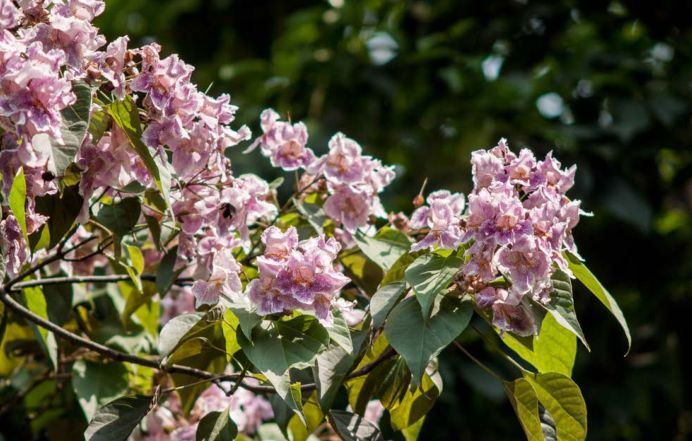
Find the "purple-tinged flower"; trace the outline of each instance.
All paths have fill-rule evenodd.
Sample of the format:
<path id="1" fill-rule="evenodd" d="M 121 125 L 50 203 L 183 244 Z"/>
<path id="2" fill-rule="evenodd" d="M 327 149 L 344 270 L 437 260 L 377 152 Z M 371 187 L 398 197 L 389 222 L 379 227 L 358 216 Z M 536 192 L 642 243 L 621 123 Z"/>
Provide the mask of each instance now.
<path id="1" fill-rule="evenodd" d="M 493 325 L 497 326 L 500 330 L 511 332 L 520 336 L 530 336 L 536 334 L 536 329 L 533 317 L 530 311 L 522 304 L 516 304 L 506 303 L 502 301 L 497 301 L 492 305 L 493 317 Z"/>
<path id="2" fill-rule="evenodd" d="M 323 208 L 326 215 L 338 223 L 342 224 L 345 229 L 351 233 L 355 232 L 358 228 L 364 227 L 368 225 L 368 220 L 371 210 L 370 196 L 363 191 L 359 191 L 348 185 L 343 185 L 335 188 L 332 194 L 326 200 Z"/>
<path id="3" fill-rule="evenodd" d="M 265 109 L 261 115 L 261 126 L 263 133 L 245 152 L 250 152 L 259 145 L 263 155 L 270 158 L 272 165 L 288 171 L 296 170 L 300 168 L 306 168 L 315 160 L 315 156 L 311 149 L 306 147 L 308 136 L 307 127 L 301 122 L 294 124 L 287 122 L 279 121 L 280 116 L 272 109 Z"/>
<path id="4" fill-rule="evenodd" d="M 9 0 L 0 0 L 0 32 L 1 32 L 7 29 L 11 29 L 18 26 L 21 15 L 19 9 L 15 5 L 13 1 Z"/>
<path id="5" fill-rule="evenodd" d="M 537 239 L 532 236 L 525 236 L 514 243 L 511 247 L 507 246 L 502 247 L 496 254 L 497 264 L 501 270 L 508 272 L 512 283 L 512 290 L 523 294 L 535 289 L 542 289 L 546 283 L 550 283 L 551 260 L 549 255 L 540 247 Z"/>
<path id="6" fill-rule="evenodd" d="M 341 288 L 349 282 L 348 278 L 335 269 L 334 262 L 341 247 L 334 238 L 326 239 L 322 236 L 296 243 L 297 231 L 291 226 L 283 235 L 273 229 L 261 237 L 268 252 L 258 258 L 259 278 L 250 282 L 247 292 L 248 296 L 260 314 L 266 314 L 286 312 L 295 309 L 301 309 L 314 312 L 316 316 L 322 320 L 329 320 L 331 306 L 336 299 Z M 291 245 L 293 246 L 286 254 L 286 248 Z"/>
<path id="7" fill-rule="evenodd" d="M 455 249 L 462 243 L 461 215 L 465 205 L 464 195 L 460 193 L 452 193 L 446 190 L 439 190 L 430 194 L 427 199 L 427 206 L 420 207 L 412 214 L 410 226 L 417 229 L 428 228 L 430 230 L 424 238 L 412 246 L 412 251 L 428 248 L 432 249 L 436 245 L 443 249 Z"/>
<path id="8" fill-rule="evenodd" d="M 503 159 L 490 152 L 483 150 L 473 151 L 471 160 L 472 168 L 472 173 L 474 185 L 474 188 L 478 190 L 488 187 L 494 181 L 499 180 L 503 180 L 505 171 L 504 166 Z"/>
<path id="9" fill-rule="evenodd" d="M 573 186 L 576 169 L 576 164 L 566 170 L 562 170 L 560 162 L 553 158 L 551 150 L 543 161 L 537 163 L 536 170 L 531 180 L 531 185 L 532 189 L 542 186 L 549 190 L 562 194 L 564 194 Z"/>
<path id="10" fill-rule="evenodd" d="M 329 152 L 311 164 L 308 168 L 309 173 L 315 175 L 323 174 L 330 181 L 335 184 L 353 184 L 363 181 L 365 174 L 365 163 L 364 158 L 361 154 L 362 149 L 358 143 L 341 133 L 336 133 L 329 142 Z"/>
<path id="11" fill-rule="evenodd" d="M 113 94 L 120 100 L 124 99 L 125 95 L 126 77 L 123 71 L 126 62 L 127 48 L 129 40 L 128 36 L 123 36 L 116 39 L 109 43 L 102 61 L 100 72 L 103 77 L 110 82 L 113 88 Z"/>
<path id="12" fill-rule="evenodd" d="M 27 245 L 22 232 L 16 218 L 11 214 L 0 222 L 0 247 L 1 253 L 5 262 L 5 271 L 9 277 L 14 277 L 19 274 L 22 266 L 27 260 L 28 256 L 27 249 Z"/>
<path id="13" fill-rule="evenodd" d="M 242 285 L 239 276 L 241 268 L 235 260 L 229 250 L 214 254 L 211 270 L 207 280 L 196 280 L 192 287 L 192 292 L 195 297 L 195 304 L 198 308 L 201 304 L 214 305 L 218 303 L 220 297 L 235 298 L 242 292 Z"/>
<path id="14" fill-rule="evenodd" d="M 529 186 L 534 171 L 536 166 L 536 160 L 532 151 L 528 149 L 521 149 L 519 156 L 510 162 L 506 169 L 511 184 L 516 185 Z"/>

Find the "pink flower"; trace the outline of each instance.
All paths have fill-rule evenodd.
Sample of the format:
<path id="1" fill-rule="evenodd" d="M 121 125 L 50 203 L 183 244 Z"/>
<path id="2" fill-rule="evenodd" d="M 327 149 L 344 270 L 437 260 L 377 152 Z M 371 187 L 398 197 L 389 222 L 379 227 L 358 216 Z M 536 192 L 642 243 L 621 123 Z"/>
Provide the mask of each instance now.
<path id="1" fill-rule="evenodd" d="M 297 232 L 294 227 L 290 227 L 284 235 L 280 235 L 275 229 L 268 229 L 269 233 L 264 234 L 262 238 L 269 252 L 258 258 L 259 278 L 250 282 L 247 293 L 250 299 L 257 307 L 260 314 L 278 313 L 298 309 L 313 311 L 321 320 L 329 320 L 331 303 L 336 299 L 342 287 L 348 283 L 349 279 L 336 269 L 334 262 L 341 247 L 334 238 L 326 239 L 322 236 L 295 243 Z M 288 249 L 289 244 L 293 247 Z"/>
<path id="2" fill-rule="evenodd" d="M 497 257 L 497 263 L 500 268 L 508 272 L 512 283 L 512 290 L 519 293 L 526 293 L 533 290 L 540 290 L 550 283 L 551 263 L 550 255 L 545 252 L 539 245 L 537 240 L 533 236 L 524 237 L 513 244 L 510 248 L 506 246 L 501 248 L 498 252 Z"/>
<path id="3" fill-rule="evenodd" d="M 315 160 L 315 156 L 311 149 L 306 147 L 308 135 L 306 126 L 302 123 L 291 124 L 286 122 L 279 121 L 280 116 L 272 109 L 265 109 L 261 115 L 261 126 L 263 133 L 245 152 L 249 152 L 259 145 L 263 155 L 270 158 L 273 166 L 289 171 L 306 168 Z"/>
<path id="4" fill-rule="evenodd" d="M 11 214 L 0 222 L 0 247 L 1 253 L 5 262 L 5 271 L 9 277 L 14 277 L 19 274 L 22 266 L 27 260 L 28 256 L 26 243 L 22 232 L 16 218 Z"/>
<path id="5" fill-rule="evenodd" d="M 367 226 L 371 208 L 370 196 L 365 191 L 357 190 L 350 186 L 346 185 L 342 185 L 335 188 L 330 196 L 326 200 L 323 208 L 326 215 L 342 225 L 348 232 L 354 233 L 358 228 Z"/>
<path id="6" fill-rule="evenodd" d="M 0 33 L 6 29 L 10 29 L 16 27 L 19 23 L 20 16 L 20 12 L 11 0 L 0 0 Z"/>
<path id="7" fill-rule="evenodd" d="M 329 142 L 329 152 L 324 156 L 320 158 L 308 167 L 308 173 L 315 175 L 323 174 L 328 180 L 336 184 L 354 184 L 363 180 L 365 173 L 365 162 L 361 153 L 362 149 L 358 143 L 341 133 L 336 133 Z"/>
<path id="8" fill-rule="evenodd" d="M 212 264 L 207 278 L 200 280 L 196 280 L 192 287 L 192 292 L 195 298 L 195 306 L 198 307 L 203 304 L 211 305 L 215 305 L 221 296 L 231 299 L 236 298 L 242 291 L 242 284 L 239 277 L 241 269 L 229 250 L 225 250 L 216 253 L 213 258 Z"/>
<path id="9" fill-rule="evenodd" d="M 412 251 L 428 248 L 432 249 L 436 245 L 444 249 L 455 249 L 462 243 L 461 215 L 465 205 L 465 199 L 462 193 L 451 193 L 446 190 L 440 190 L 430 194 L 427 199 L 427 206 L 420 207 L 412 214 L 410 226 L 417 229 L 426 228 L 431 229 L 424 238 L 412 246 Z"/>

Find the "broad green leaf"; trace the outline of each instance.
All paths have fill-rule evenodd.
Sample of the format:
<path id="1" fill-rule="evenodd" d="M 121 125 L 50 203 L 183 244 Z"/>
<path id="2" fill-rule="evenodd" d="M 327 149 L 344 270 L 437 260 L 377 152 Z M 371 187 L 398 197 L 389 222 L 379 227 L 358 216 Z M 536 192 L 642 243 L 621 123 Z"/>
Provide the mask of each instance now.
<path id="1" fill-rule="evenodd" d="M 418 303 L 415 298 L 407 298 L 397 305 L 390 314 L 384 328 L 387 339 L 394 348 L 406 361 L 415 382 L 419 384 L 428 364 L 440 352 L 465 330 L 473 314 L 473 307 L 469 301 L 460 302 L 456 299 L 446 298 L 439 303 L 439 309 L 428 318 L 424 316 Z"/>
<path id="2" fill-rule="evenodd" d="M 394 405 L 389 407 L 392 429 L 399 431 L 412 426 L 416 423 L 424 418 L 427 413 L 431 410 L 442 391 L 442 380 L 439 372 L 432 372 L 429 376 L 428 372 L 423 376 L 420 387 L 414 387 L 412 384 Z"/>
<path id="3" fill-rule="evenodd" d="M 590 349 L 577 318 L 574 306 L 571 281 L 568 275 L 560 270 L 556 270 L 552 277 L 552 283 L 553 291 L 550 296 L 550 302 L 544 306 L 556 320 L 558 324 L 576 335 L 590 352 Z"/>
<path id="4" fill-rule="evenodd" d="M 326 348 L 330 340 L 329 334 L 316 318 L 311 316 L 301 315 L 288 320 L 274 322 L 261 327 L 256 327 L 252 333 L 252 341 L 248 340 L 243 333 L 237 333 L 238 342 L 246 356 L 259 371 L 263 373 L 276 389 L 279 394 L 295 412 L 300 413 L 300 387 L 296 390 L 290 383 L 288 376 L 288 368 L 302 369 L 310 367 L 319 353 Z"/>
<path id="5" fill-rule="evenodd" d="M 417 441 L 421 430 L 423 425 L 425 421 L 425 416 L 419 419 L 416 423 L 402 430 L 401 432 L 404 437 L 405 441 Z"/>
<path id="6" fill-rule="evenodd" d="M 366 420 L 359 415 L 347 411 L 337 410 L 329 410 L 329 419 L 334 429 L 341 438 L 345 441 L 385 441 L 376 425 Z"/>
<path id="7" fill-rule="evenodd" d="M 184 336 L 196 325 L 202 320 L 202 315 L 195 313 L 189 313 L 180 315 L 173 318 L 166 323 L 161 330 L 159 338 L 158 349 L 159 354 L 163 357 L 169 356 L 179 344 Z"/>
<path id="8" fill-rule="evenodd" d="M 140 248 L 134 245 L 125 245 L 129 259 L 130 266 L 134 269 L 137 275 L 141 275 L 144 269 L 144 258 L 142 252 Z"/>
<path id="9" fill-rule="evenodd" d="M 137 153 L 152 177 L 156 186 L 161 193 L 165 201 L 170 201 L 170 173 L 166 167 L 161 167 L 154 159 L 149 149 L 143 142 L 141 138 L 142 134 L 142 130 L 137 106 L 131 97 L 127 97 L 124 101 L 115 101 L 108 106 L 108 111 L 116 125 L 123 130 L 129 140 L 130 144 Z"/>
<path id="10" fill-rule="evenodd" d="M 561 373 L 571 377 L 577 350 L 576 336 L 570 331 L 559 325 L 553 315 L 547 314 L 544 318 L 538 336 L 533 337 L 532 347 L 530 348 L 523 344 L 512 333 L 503 333 L 501 338 L 505 344 L 522 358 L 531 364 L 541 373 L 554 372 Z"/>
<path id="11" fill-rule="evenodd" d="M 199 422 L 196 433 L 196 441 L 233 441 L 238 433 L 237 427 L 230 417 L 229 412 L 229 406 L 223 411 L 213 411 L 204 416 Z"/>
<path id="12" fill-rule="evenodd" d="M 367 375 L 359 376 L 349 380 L 345 385 L 348 391 L 348 398 L 350 406 L 358 413 L 363 414 L 368 402 L 375 396 L 384 376 L 390 371 L 395 361 L 392 358 L 379 364 L 371 371 Z M 387 339 L 383 332 L 373 341 L 353 371 L 357 371 L 383 357 L 389 346 Z"/>
<path id="13" fill-rule="evenodd" d="M 306 441 L 310 436 L 310 434 L 314 432 L 324 420 L 325 416 L 320 406 L 317 396 L 317 392 L 315 390 L 303 405 L 303 413 L 305 417 L 305 423 L 302 422 L 298 415 L 294 415 L 290 420 L 288 424 L 288 429 L 291 435 L 291 441 Z"/>
<path id="14" fill-rule="evenodd" d="M 48 309 L 48 305 L 44 293 L 40 287 L 36 286 L 23 289 L 22 291 L 24 304 L 28 309 L 46 320 L 50 320 Z M 58 345 L 54 334 L 44 328 L 32 323 L 31 326 L 38 340 L 46 353 L 54 368 L 57 369 L 58 365 Z"/>
<path id="15" fill-rule="evenodd" d="M 76 97 L 75 103 L 65 108 L 61 113 L 62 119 L 60 128 L 62 139 L 62 143 L 49 139 L 51 154 L 48 164 L 48 168 L 55 176 L 60 177 L 64 175 L 67 168 L 74 161 L 78 151 L 86 136 L 89 125 L 92 96 L 92 90 L 90 86 L 82 81 L 75 81 L 72 85 L 72 90 Z"/>
<path id="16" fill-rule="evenodd" d="M 10 189 L 8 200 L 8 204 L 12 213 L 15 217 L 26 241 L 29 242 L 27 230 L 25 209 L 26 201 L 26 183 L 23 168 L 20 168 L 15 176 Z"/>
<path id="17" fill-rule="evenodd" d="M 376 233 L 374 237 L 369 237 L 360 231 L 355 234 L 354 238 L 358 246 L 365 255 L 376 264 L 385 271 L 388 271 L 400 257 L 410 249 L 411 243 L 407 236 L 397 230 L 388 227 L 384 227 Z"/>
<path id="18" fill-rule="evenodd" d="M 100 210 L 97 216 L 97 221 L 107 228 L 118 237 L 121 238 L 130 232 L 136 224 L 140 216 L 141 206 L 139 199 L 135 197 L 125 198 L 113 205 L 104 205 Z"/>
<path id="19" fill-rule="evenodd" d="M 512 382 L 505 382 L 504 385 L 505 390 L 511 404 L 527 437 L 528 441 L 544 441 L 538 409 L 538 399 L 533 387 L 529 381 L 523 378 L 519 378 Z"/>
<path id="20" fill-rule="evenodd" d="M 237 317 L 228 308 L 224 313 L 221 324 L 225 342 L 226 355 L 229 362 L 235 353 L 241 349 L 237 339 L 237 334 L 239 327 L 239 322 Z"/>
<path id="21" fill-rule="evenodd" d="M 354 283 L 369 294 L 375 293 L 383 275 L 382 270 L 360 251 L 355 249 L 348 252 L 342 253 L 340 257 L 340 263 L 344 266 L 345 272 Z"/>
<path id="22" fill-rule="evenodd" d="M 415 292 L 415 296 L 421 306 L 424 316 L 428 316 L 431 307 L 437 295 L 443 292 L 450 284 L 462 265 L 463 260 L 454 254 L 447 257 L 434 254 L 424 255 L 418 258 L 412 263 L 408 267 L 405 272 L 405 279 L 413 288 Z"/>
<path id="23" fill-rule="evenodd" d="M 93 144 L 97 144 L 111 125 L 111 117 L 106 111 L 100 110 L 101 111 L 91 112 L 88 130 L 91 136 L 91 141 Z"/>
<path id="24" fill-rule="evenodd" d="M 177 255 L 178 247 L 176 246 L 167 251 L 160 263 L 156 273 L 156 284 L 157 290 L 160 296 L 165 296 L 173 285 L 183 269 L 183 268 L 176 270 L 175 266 L 177 259 Z"/>
<path id="25" fill-rule="evenodd" d="M 41 246 L 37 243 L 34 244 L 34 249 L 39 249 L 44 247 L 51 248 L 58 244 L 63 238 L 66 233 L 70 230 L 79 214 L 83 204 L 83 199 L 79 192 L 78 186 L 67 186 L 60 195 L 60 193 L 42 196 L 36 198 L 36 211 L 41 214 L 48 217 L 47 223 L 41 228 L 40 233 L 48 238 L 48 242 Z M 30 239 L 34 237 L 38 233 L 33 233 Z"/>
<path id="26" fill-rule="evenodd" d="M 386 318 L 392 309 L 401 297 L 407 284 L 403 282 L 395 282 L 382 287 L 372 296 L 369 307 L 373 323 L 373 328 L 380 328 L 384 323 Z"/>
<path id="27" fill-rule="evenodd" d="M 94 417 L 98 408 L 126 393 L 128 389 L 128 369 L 121 363 L 114 362 L 110 363 L 79 360 L 72 365 L 72 387 L 88 422 Z"/>
<path id="28" fill-rule="evenodd" d="M 262 321 L 262 318 L 254 312 L 249 310 L 244 307 L 236 306 L 231 306 L 227 309 L 232 312 L 238 320 L 238 324 L 242 333 L 249 339 L 252 338 L 253 329 Z"/>
<path id="29" fill-rule="evenodd" d="M 627 354 L 631 347 L 631 335 L 625 318 L 619 306 L 616 301 L 588 268 L 573 255 L 567 253 L 566 257 L 568 261 L 570 269 L 580 282 L 582 282 L 611 313 L 616 319 L 622 328 L 627 339 L 628 345 Z"/>
<path id="30" fill-rule="evenodd" d="M 392 283 L 404 280 L 405 276 L 405 272 L 409 265 L 414 262 L 417 258 L 425 253 L 425 251 L 415 251 L 417 252 L 403 254 L 394 264 L 389 271 L 385 273 L 381 281 L 380 286 L 385 286 Z"/>
<path id="31" fill-rule="evenodd" d="M 98 409 L 86 430 L 84 434 L 86 441 L 126 441 L 130 435 L 144 417 L 148 413 L 152 399 L 150 396 L 138 396 L 136 397 L 122 397 L 115 400 Z"/>
<path id="32" fill-rule="evenodd" d="M 323 209 L 320 205 L 311 202 L 311 198 L 307 197 L 302 201 L 295 201 L 295 206 L 298 211 L 308 222 L 313 229 L 319 234 L 323 234 L 323 227 L 327 217 Z"/>
<path id="33" fill-rule="evenodd" d="M 351 339 L 351 336 L 348 325 L 342 313 L 337 308 L 332 312 L 333 316 L 333 319 L 331 323 L 325 325 L 332 341 L 333 341 L 349 353 L 353 351 L 353 343 Z"/>
<path id="34" fill-rule="evenodd" d="M 355 331 L 352 337 L 354 350 L 350 352 L 346 352 L 343 348 L 335 344 L 330 344 L 328 348 L 319 354 L 313 367 L 313 377 L 317 385 L 317 392 L 320 404 L 322 409 L 329 409 L 337 393 L 348 373 L 351 369 L 368 333 L 367 331 Z"/>
<path id="35" fill-rule="evenodd" d="M 540 402 L 554 419 L 558 439 L 568 441 L 585 441 L 587 430 L 587 414 L 585 402 L 579 388 L 570 378 L 558 373 L 535 374 L 523 373 L 525 377 L 533 387 Z"/>

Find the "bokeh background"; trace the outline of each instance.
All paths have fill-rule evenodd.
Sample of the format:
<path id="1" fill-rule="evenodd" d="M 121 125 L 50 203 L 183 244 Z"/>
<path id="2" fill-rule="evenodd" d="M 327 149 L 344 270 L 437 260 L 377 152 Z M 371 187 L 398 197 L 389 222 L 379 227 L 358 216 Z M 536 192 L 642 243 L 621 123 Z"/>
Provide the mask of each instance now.
<path id="1" fill-rule="evenodd" d="M 616 322 L 587 291 L 577 288 L 576 307 L 593 352 L 580 348 L 574 376 L 585 396 L 589 411 L 589 440 L 692 440 L 690 329 L 692 295 L 692 2 L 669 0 L 640 2 L 552 0 L 417 1 L 375 0 L 107 0 L 107 12 L 96 21 L 109 38 L 129 34 L 132 47 L 155 40 L 196 67 L 194 81 L 216 93 L 229 92 L 239 108 L 238 119 L 257 130 L 259 113 L 267 105 L 310 126 L 310 146 L 322 153 L 331 134 L 339 130 L 360 141 L 369 153 L 397 166 L 398 177 L 385 196 L 387 208 L 411 212 L 411 200 L 427 176 L 430 189 L 445 188 L 467 192 L 471 186 L 469 162 L 471 150 L 494 145 L 500 137 L 507 137 L 514 150 L 528 145 L 541 155 L 552 149 L 564 164 L 578 163 L 577 185 L 571 194 L 596 216 L 585 219 L 575 232 L 583 257 L 620 303 L 633 331 L 633 351 L 625 358 L 626 343 Z M 450 350 L 442 356 L 446 391 L 424 425 L 421 440 L 516 440 L 524 437 L 499 384 L 457 352 Z M 236 172 L 274 173 L 257 152 L 243 157 L 239 148 L 231 153 Z M 483 348 L 482 342 L 471 342 L 469 349 L 500 372 L 512 372 Z"/>

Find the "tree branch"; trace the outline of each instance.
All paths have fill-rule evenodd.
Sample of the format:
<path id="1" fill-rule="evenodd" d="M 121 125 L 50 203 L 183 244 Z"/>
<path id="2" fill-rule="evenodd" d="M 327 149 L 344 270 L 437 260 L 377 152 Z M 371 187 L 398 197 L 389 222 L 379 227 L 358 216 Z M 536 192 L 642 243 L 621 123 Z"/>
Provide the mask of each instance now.
<path id="1" fill-rule="evenodd" d="M 22 305 L 9 295 L 9 282 L 0 292 L 0 299 L 7 307 L 26 319 L 52 332 L 57 336 L 74 344 L 91 350 L 116 361 L 127 362 L 148 367 L 171 374 L 183 374 L 201 379 L 221 381 L 229 381 L 238 382 L 239 386 L 256 393 L 276 393 L 275 389 L 268 385 L 252 385 L 242 382 L 243 375 L 234 373 L 221 375 L 200 369 L 182 365 L 174 364 L 168 365 L 162 364 L 162 360 L 158 358 L 146 358 L 121 352 L 75 334 L 37 315 Z M 369 373 L 378 365 L 397 353 L 391 349 L 377 360 L 348 375 L 347 379 L 355 378 Z M 308 383 L 301 385 L 302 392 L 310 392 L 316 389 L 317 385 L 313 383 Z"/>
<path id="2" fill-rule="evenodd" d="M 66 277 L 57 277 L 42 279 L 32 280 L 24 282 L 19 282 L 9 285 L 5 288 L 11 292 L 18 292 L 25 288 L 36 286 L 54 285 L 61 284 L 92 283 L 112 283 L 131 280 L 130 275 L 115 275 L 78 276 Z M 194 281 L 191 277 L 185 278 L 178 278 L 174 283 L 182 286 L 190 284 Z M 152 274 L 144 274 L 139 277 L 146 281 L 156 281 L 156 275 Z"/>

